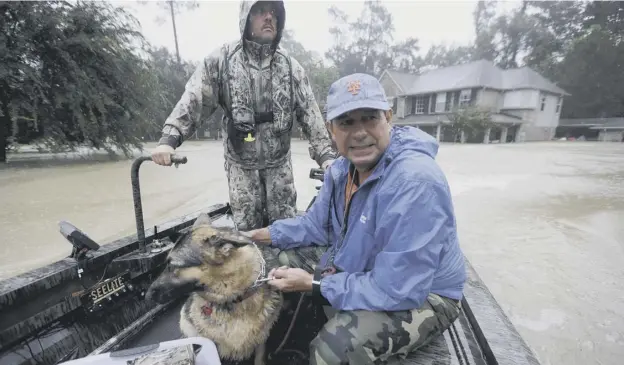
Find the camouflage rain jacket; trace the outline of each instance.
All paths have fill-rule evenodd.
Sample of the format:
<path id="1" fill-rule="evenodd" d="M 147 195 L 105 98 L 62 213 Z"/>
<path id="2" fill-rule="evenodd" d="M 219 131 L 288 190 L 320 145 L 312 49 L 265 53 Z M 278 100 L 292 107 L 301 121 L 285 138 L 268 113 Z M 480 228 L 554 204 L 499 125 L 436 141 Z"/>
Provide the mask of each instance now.
<path id="1" fill-rule="evenodd" d="M 226 161 L 250 169 L 260 169 L 281 166 L 290 158 L 291 130 L 295 121 L 299 123 L 313 150 L 316 161 L 320 165 L 328 159 L 335 158 L 327 131 L 307 77 L 302 66 L 279 47 L 285 23 L 285 10 L 282 1 L 277 1 L 279 8 L 277 15 L 277 35 L 273 44 L 262 45 L 246 39 L 249 11 L 256 1 L 242 1 L 239 24 L 241 40 L 224 45 L 207 56 L 195 71 L 186 85 L 184 93 L 165 123 L 160 144 L 167 144 L 176 149 L 201 124 L 200 117 L 206 118 L 214 112 L 219 105 L 224 109 L 224 115 L 221 125 Z"/>

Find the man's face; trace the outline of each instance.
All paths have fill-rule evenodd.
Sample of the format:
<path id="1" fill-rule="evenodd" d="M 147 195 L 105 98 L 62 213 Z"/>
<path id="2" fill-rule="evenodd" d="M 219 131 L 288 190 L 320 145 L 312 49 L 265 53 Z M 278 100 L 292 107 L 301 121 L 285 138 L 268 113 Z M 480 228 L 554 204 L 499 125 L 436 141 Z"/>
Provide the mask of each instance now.
<path id="1" fill-rule="evenodd" d="M 251 8 L 249 21 L 250 21 L 251 40 L 263 44 L 270 43 L 275 39 L 277 32 L 277 12 L 272 2 L 268 1 L 259 1 Z"/>
<path id="2" fill-rule="evenodd" d="M 345 157 L 354 164 L 357 169 L 362 170 L 368 170 L 374 167 L 390 142 L 390 121 L 392 117 L 392 110 L 387 111 L 383 111 L 371 109 L 358 109 L 339 116 L 335 119 L 329 122 L 329 127 L 334 141 L 340 154 Z"/>

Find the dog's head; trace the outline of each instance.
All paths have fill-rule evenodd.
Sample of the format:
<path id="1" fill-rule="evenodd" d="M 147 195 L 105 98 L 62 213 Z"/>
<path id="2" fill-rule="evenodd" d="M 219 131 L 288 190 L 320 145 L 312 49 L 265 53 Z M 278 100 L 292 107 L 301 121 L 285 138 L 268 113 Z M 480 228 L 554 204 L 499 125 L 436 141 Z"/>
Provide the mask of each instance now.
<path id="1" fill-rule="evenodd" d="M 168 269 L 154 281 L 148 290 L 146 298 L 161 304 L 194 291 L 203 291 L 211 287 L 220 273 L 230 272 L 232 264 L 237 260 L 239 249 L 253 243 L 249 238 L 231 228 L 214 227 L 206 214 L 201 214 L 189 231 L 177 237 L 175 244 L 168 256 Z"/>

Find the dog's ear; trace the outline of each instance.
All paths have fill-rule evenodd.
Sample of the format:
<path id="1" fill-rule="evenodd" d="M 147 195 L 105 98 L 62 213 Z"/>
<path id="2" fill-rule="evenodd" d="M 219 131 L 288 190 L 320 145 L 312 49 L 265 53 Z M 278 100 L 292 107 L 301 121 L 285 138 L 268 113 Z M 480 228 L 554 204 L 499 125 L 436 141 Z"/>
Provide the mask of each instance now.
<path id="1" fill-rule="evenodd" d="M 207 213 L 201 213 L 194 222 L 193 227 L 194 228 L 198 227 L 202 225 L 212 225 L 212 221 L 210 217 L 209 217 Z"/>
<path id="2" fill-rule="evenodd" d="M 229 229 L 217 229 L 219 237 L 225 241 L 237 247 L 242 247 L 248 245 L 253 244 L 253 241 L 247 236 L 237 231 Z"/>
<path id="3" fill-rule="evenodd" d="M 198 246 L 193 244 L 190 232 L 187 232 L 180 235 L 175 243 L 168 256 L 168 260 L 170 265 L 177 268 L 190 267 L 198 266 L 202 264 L 201 257 L 202 259 L 201 251 Z"/>
<path id="4" fill-rule="evenodd" d="M 179 239 L 184 235 L 184 234 L 177 231 L 174 231 L 167 236 L 172 243 L 177 244 Z"/>

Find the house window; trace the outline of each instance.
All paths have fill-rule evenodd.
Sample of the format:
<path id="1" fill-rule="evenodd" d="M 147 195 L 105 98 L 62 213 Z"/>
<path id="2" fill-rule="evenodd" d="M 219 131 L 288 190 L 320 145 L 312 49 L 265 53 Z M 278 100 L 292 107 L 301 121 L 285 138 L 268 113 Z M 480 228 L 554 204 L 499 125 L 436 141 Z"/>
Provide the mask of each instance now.
<path id="1" fill-rule="evenodd" d="M 453 107 L 453 98 L 454 96 L 452 92 L 447 92 L 446 95 L 445 105 L 445 109 L 443 109 L 447 112 L 451 111 L 451 110 Z"/>
<path id="2" fill-rule="evenodd" d="M 396 97 L 392 99 L 392 107 L 393 113 L 397 114 L 397 99 Z"/>
<path id="3" fill-rule="evenodd" d="M 432 94 L 430 97 L 430 101 L 429 112 L 431 114 L 436 112 L 436 94 Z"/>
<path id="4" fill-rule="evenodd" d="M 413 114 L 424 114 L 425 108 L 425 100 L 423 96 L 417 96 L 413 98 L 412 111 Z"/>
<path id="5" fill-rule="evenodd" d="M 544 96 L 542 96 L 541 101 L 541 109 L 539 110 L 544 111 L 545 109 L 546 97 Z"/>
<path id="6" fill-rule="evenodd" d="M 562 102 L 562 97 L 559 97 L 558 102 L 556 106 L 556 113 L 559 113 L 561 108 Z"/>
<path id="7" fill-rule="evenodd" d="M 438 93 L 436 99 L 436 105 L 435 110 L 437 113 L 441 113 L 445 111 L 446 99 L 446 93 Z"/>
<path id="8" fill-rule="evenodd" d="M 471 89 L 463 89 L 465 90 L 461 90 L 459 98 L 459 106 L 463 106 L 468 105 L 470 104 L 472 91 Z"/>

